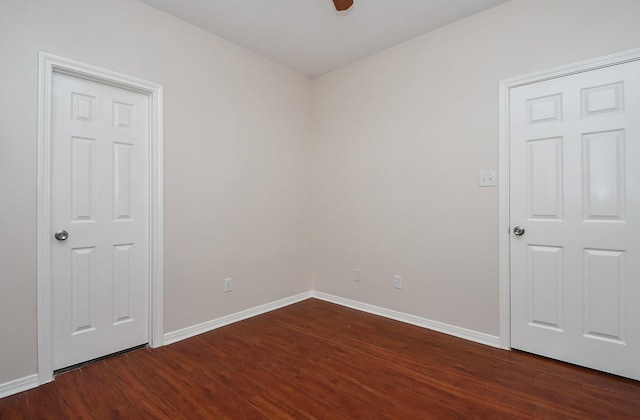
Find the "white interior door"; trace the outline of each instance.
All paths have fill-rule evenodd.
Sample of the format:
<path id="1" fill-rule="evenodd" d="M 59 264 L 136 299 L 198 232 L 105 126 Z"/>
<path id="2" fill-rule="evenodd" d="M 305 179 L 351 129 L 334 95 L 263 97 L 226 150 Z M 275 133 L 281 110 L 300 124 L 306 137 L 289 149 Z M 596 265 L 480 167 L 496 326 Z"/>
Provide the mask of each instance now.
<path id="1" fill-rule="evenodd" d="M 51 218 L 53 230 L 60 232 L 57 239 L 51 231 L 52 251 L 53 368 L 58 369 L 142 344 L 149 340 L 149 182 L 148 178 L 149 152 L 149 98 L 145 95 L 113 86 L 55 72 L 52 79 Z M 69 233 L 66 240 L 62 231 Z"/>
<path id="2" fill-rule="evenodd" d="M 511 310 L 511 347 L 576 364 L 640 380 L 640 62 L 635 61 L 510 89 L 510 136 Z M 517 225 L 525 232 L 520 237 L 512 231 Z"/>

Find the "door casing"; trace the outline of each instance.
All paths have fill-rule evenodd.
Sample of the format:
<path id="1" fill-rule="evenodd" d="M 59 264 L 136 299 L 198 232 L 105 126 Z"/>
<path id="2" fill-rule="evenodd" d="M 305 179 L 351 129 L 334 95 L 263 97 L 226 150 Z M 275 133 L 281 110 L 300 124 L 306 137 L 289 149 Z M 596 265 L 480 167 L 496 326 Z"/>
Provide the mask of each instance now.
<path id="1" fill-rule="evenodd" d="M 53 73 L 58 72 L 144 94 L 149 97 L 150 108 L 149 186 L 149 275 L 150 279 L 149 308 L 149 344 L 153 347 L 163 346 L 163 130 L 163 87 L 157 84 L 53 55 L 39 51 L 38 116 L 37 199 L 37 313 L 38 347 L 38 383 L 43 384 L 53 380 L 52 318 L 53 314 L 51 263 L 51 237 L 53 230 L 51 223 L 51 117 L 52 97 L 51 90 Z"/>
<path id="2" fill-rule="evenodd" d="M 499 347 L 506 349 L 511 349 L 511 313 L 510 294 L 511 290 L 510 261 L 510 245 L 511 233 L 509 197 L 510 185 L 509 137 L 510 129 L 509 124 L 510 90 L 517 87 L 540 82 L 561 77 L 640 60 L 640 48 L 627 51 L 531 74 L 501 81 L 499 85 L 499 286 L 500 317 L 499 326 Z"/>

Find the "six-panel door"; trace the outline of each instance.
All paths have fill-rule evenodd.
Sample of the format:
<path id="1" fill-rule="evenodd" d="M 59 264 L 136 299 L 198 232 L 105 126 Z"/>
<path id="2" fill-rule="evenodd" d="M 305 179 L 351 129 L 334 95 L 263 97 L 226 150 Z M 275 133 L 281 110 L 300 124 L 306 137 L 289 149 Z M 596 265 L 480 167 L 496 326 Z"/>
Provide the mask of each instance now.
<path id="1" fill-rule="evenodd" d="M 577 364 L 640 380 L 640 62 L 632 62 L 515 88 L 510 92 L 510 227 L 521 226 L 526 229 L 523 236 L 511 235 L 511 291 L 512 347 Z"/>
<path id="2" fill-rule="evenodd" d="M 53 76 L 52 131 L 52 187 L 51 191 L 52 231 L 53 345 L 54 370 L 62 368 L 148 342 L 149 271 L 148 262 L 149 202 L 148 159 L 149 137 L 149 104 L 147 95 L 55 72 Z M 53 233 L 63 230 L 68 232 L 68 240 L 57 240 Z"/>

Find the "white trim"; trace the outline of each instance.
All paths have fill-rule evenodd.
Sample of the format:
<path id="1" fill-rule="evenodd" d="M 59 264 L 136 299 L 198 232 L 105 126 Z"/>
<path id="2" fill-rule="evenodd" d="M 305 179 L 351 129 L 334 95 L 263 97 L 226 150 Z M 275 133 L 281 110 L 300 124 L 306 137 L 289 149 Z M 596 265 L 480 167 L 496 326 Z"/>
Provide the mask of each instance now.
<path id="1" fill-rule="evenodd" d="M 312 297 L 312 292 L 305 292 L 300 294 L 262 305 L 212 320 L 164 334 L 164 344 L 168 345 L 228 325 L 287 306 L 303 301 Z"/>
<path id="2" fill-rule="evenodd" d="M 499 91 L 499 189 L 499 215 L 498 226 L 499 256 L 499 343 L 502 348 L 509 349 L 511 340 L 510 331 L 510 230 L 509 207 L 510 170 L 509 161 L 509 144 L 508 140 L 509 126 L 508 112 L 509 108 L 509 89 L 506 84 L 500 82 Z"/>
<path id="3" fill-rule="evenodd" d="M 459 327 L 387 309 L 316 291 L 309 291 L 290 297 L 232 314 L 199 324 L 164 334 L 164 344 L 168 345 L 240 321 L 309 299 L 314 298 L 391 319 L 420 327 L 425 328 L 493 347 L 499 347 L 498 337 Z"/>
<path id="4" fill-rule="evenodd" d="M 510 79 L 499 82 L 499 165 L 500 177 L 499 202 L 499 273 L 500 295 L 500 347 L 510 349 L 511 341 L 510 333 L 511 325 L 510 312 L 510 231 L 509 208 L 509 104 L 510 90 L 517 87 L 612 66 L 640 60 L 640 48 L 602 57 Z"/>
<path id="5" fill-rule="evenodd" d="M 38 118 L 37 235 L 37 265 L 38 380 L 41 385 L 53 379 L 52 342 L 51 262 L 50 235 L 52 231 L 50 216 L 51 151 L 50 147 L 51 135 L 50 131 L 51 117 L 51 89 L 53 72 L 59 72 L 138 92 L 147 95 L 150 100 L 150 232 L 149 242 L 150 284 L 150 315 L 149 342 L 152 347 L 162 346 L 163 320 L 163 129 L 163 89 L 161 85 L 45 53 L 39 51 Z"/>
<path id="6" fill-rule="evenodd" d="M 471 341 L 494 347 L 499 347 L 499 342 L 498 337 L 483 333 L 451 325 L 384 308 L 336 296 L 321 292 L 313 291 L 311 297 L 354 309 L 413 325 Z"/>
<path id="7" fill-rule="evenodd" d="M 40 385 L 37 374 L 33 374 L 26 377 L 20 378 L 6 383 L 0 384 L 0 398 L 2 398 L 37 387 Z"/>

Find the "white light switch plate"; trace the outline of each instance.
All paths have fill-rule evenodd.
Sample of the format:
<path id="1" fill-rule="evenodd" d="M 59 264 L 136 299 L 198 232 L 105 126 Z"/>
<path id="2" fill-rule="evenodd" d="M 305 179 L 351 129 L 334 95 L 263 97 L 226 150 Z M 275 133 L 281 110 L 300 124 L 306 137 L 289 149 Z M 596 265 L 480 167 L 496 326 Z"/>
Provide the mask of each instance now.
<path id="1" fill-rule="evenodd" d="M 496 185 L 496 171 L 494 170 L 492 171 L 481 171 L 480 173 L 479 182 L 479 186 L 482 187 L 495 187 Z"/>

